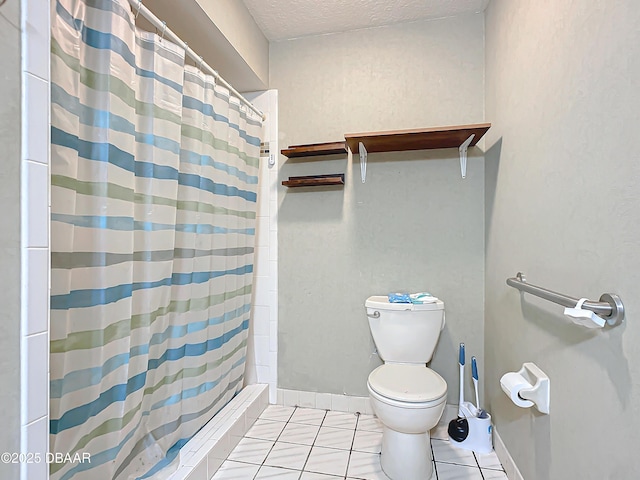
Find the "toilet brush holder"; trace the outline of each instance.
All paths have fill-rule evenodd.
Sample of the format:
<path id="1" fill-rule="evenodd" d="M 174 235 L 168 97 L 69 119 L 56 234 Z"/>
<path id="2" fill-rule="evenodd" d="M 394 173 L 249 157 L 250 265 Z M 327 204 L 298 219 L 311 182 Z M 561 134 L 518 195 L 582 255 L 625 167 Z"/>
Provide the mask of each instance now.
<path id="1" fill-rule="evenodd" d="M 457 441 L 453 438 L 450 439 L 451 445 L 461 449 L 470 450 L 482 454 L 488 454 L 493 450 L 492 439 L 492 432 L 491 415 L 483 411 L 480 416 L 469 417 L 465 418 L 468 424 L 468 435 L 461 441 Z"/>

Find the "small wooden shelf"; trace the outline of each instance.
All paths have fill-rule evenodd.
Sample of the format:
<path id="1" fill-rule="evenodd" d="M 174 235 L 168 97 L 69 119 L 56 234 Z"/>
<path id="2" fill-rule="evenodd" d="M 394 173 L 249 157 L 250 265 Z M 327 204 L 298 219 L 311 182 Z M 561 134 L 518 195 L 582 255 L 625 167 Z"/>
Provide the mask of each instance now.
<path id="1" fill-rule="evenodd" d="M 344 185 L 344 174 L 331 174 L 329 175 L 299 176 L 289 177 L 289 179 L 282 182 L 282 186 L 293 187 L 318 186 L 329 186 Z"/>
<path id="2" fill-rule="evenodd" d="M 346 143 L 354 154 L 359 152 L 359 143 L 362 142 L 369 153 L 376 152 L 401 151 L 446 148 L 457 148 L 465 142 L 471 134 L 476 134 L 469 146 L 474 146 L 487 131 L 491 127 L 490 123 L 479 124 L 404 130 L 345 134 Z"/>
<path id="3" fill-rule="evenodd" d="M 345 140 L 338 142 L 333 142 L 302 145 L 293 145 L 281 151 L 283 155 L 289 158 L 293 158 L 324 155 L 339 154 L 346 154 L 347 152 Z"/>

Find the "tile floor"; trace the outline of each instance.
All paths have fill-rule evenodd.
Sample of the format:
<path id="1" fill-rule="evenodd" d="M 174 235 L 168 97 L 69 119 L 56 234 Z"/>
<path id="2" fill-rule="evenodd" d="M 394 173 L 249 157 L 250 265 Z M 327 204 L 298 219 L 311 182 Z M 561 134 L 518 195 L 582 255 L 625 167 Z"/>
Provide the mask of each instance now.
<path id="1" fill-rule="evenodd" d="M 265 479 L 284 480 L 388 480 L 380 467 L 380 458 L 382 427 L 375 416 L 321 410 L 307 408 L 270 405 L 241 440 L 214 476 L 212 480 L 261 480 Z M 479 455 L 452 447 L 447 439 L 446 424 L 441 424 L 432 431 L 432 450 L 435 461 L 435 469 L 438 480 L 508 480 L 495 453 Z"/>

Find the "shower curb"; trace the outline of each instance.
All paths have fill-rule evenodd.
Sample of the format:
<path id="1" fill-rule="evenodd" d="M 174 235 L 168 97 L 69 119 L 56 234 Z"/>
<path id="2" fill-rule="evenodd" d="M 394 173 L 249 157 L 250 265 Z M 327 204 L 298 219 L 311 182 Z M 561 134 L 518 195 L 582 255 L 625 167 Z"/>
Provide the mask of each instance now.
<path id="1" fill-rule="evenodd" d="M 269 403 L 269 393 L 267 384 L 255 384 L 247 386 L 239 393 L 192 438 L 180 449 L 180 461 L 178 470 L 168 477 L 168 480 L 209 480 L 257 419 Z"/>

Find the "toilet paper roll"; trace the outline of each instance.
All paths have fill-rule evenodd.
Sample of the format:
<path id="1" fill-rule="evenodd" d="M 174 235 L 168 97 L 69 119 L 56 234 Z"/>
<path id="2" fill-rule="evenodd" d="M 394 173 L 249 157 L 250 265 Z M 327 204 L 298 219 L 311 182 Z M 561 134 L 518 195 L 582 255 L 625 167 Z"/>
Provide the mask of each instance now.
<path id="1" fill-rule="evenodd" d="M 502 389 L 505 393 L 513 402 L 516 405 L 523 408 L 527 408 L 534 405 L 532 401 L 526 400 L 519 396 L 519 392 L 523 389 L 531 389 L 532 386 L 523 376 L 516 372 L 509 372 L 502 376 L 500 382 Z"/>

